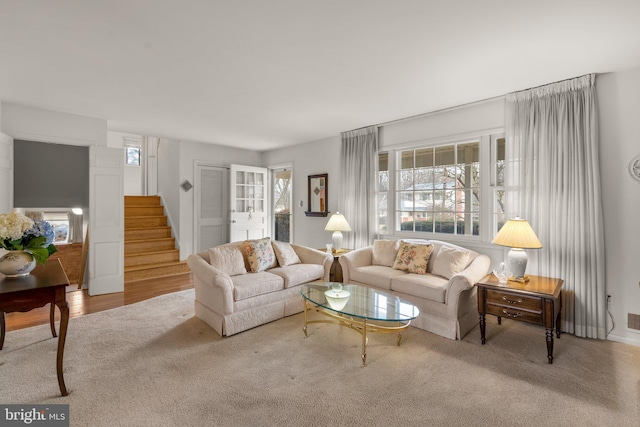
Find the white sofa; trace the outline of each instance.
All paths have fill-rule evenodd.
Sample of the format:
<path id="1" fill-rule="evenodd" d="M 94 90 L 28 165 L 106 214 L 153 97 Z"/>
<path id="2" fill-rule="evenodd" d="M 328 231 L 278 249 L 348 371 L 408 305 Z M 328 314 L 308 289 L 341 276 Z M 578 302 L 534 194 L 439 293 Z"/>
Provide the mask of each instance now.
<path id="1" fill-rule="evenodd" d="M 187 262 L 194 276 L 195 298 L 195 315 L 208 324 L 222 336 L 229 336 L 260 325 L 303 311 L 304 306 L 300 293 L 300 285 L 316 280 L 329 280 L 330 269 L 333 259 L 330 255 L 315 249 L 293 244 L 289 245 L 301 261 L 292 265 L 281 266 L 254 273 L 229 274 L 229 254 L 236 255 L 235 250 L 242 257 L 247 271 L 250 271 L 246 253 L 243 247 L 243 242 L 233 242 L 190 255 Z M 225 256 L 212 264 L 210 256 L 213 250 L 222 251 Z"/>
<path id="2" fill-rule="evenodd" d="M 432 245 L 432 251 L 426 267 L 426 274 L 415 274 L 393 268 L 395 252 L 397 252 L 400 241 L 381 240 L 368 247 L 352 251 L 340 257 L 339 261 L 342 267 L 344 283 L 362 284 L 382 289 L 409 301 L 420 309 L 420 316 L 413 321 L 411 325 L 450 339 L 461 339 L 479 322 L 475 283 L 488 273 L 490 266 L 490 257 L 443 241 L 411 239 L 405 241 L 415 244 Z M 466 252 L 469 257 L 450 269 L 442 263 L 451 258 L 450 253 Z M 445 277 L 433 274 L 438 256 L 445 256 L 438 261 L 436 272 L 446 275 Z M 389 250 L 395 246 L 395 251 Z"/>

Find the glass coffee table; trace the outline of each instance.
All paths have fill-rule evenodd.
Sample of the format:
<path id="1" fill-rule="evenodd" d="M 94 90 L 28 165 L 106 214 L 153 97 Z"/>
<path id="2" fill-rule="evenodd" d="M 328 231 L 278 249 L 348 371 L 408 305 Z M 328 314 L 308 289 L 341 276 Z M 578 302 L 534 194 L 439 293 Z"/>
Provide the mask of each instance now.
<path id="1" fill-rule="evenodd" d="M 384 291 L 360 285 L 317 281 L 301 286 L 301 292 L 304 302 L 304 325 L 303 330 L 306 339 L 308 324 L 314 323 L 334 323 L 351 328 L 362 335 L 362 367 L 366 366 L 366 352 L 368 340 L 367 336 L 368 332 L 385 333 L 396 333 L 398 347 L 402 339 L 402 333 L 419 314 L 419 309 L 408 301 Z M 308 320 L 308 313 L 311 309 L 329 318 L 325 319 Z"/>

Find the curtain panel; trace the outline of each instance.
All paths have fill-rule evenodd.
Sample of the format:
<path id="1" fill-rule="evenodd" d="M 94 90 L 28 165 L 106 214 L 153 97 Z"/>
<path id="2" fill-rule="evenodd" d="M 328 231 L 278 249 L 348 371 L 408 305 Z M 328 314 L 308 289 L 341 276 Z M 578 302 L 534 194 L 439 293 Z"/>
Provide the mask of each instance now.
<path id="1" fill-rule="evenodd" d="M 378 149 L 378 125 L 370 127 L 341 133 L 341 166 L 342 178 L 340 211 L 344 214 L 353 231 L 345 233 L 345 247 L 356 249 L 371 245 L 376 234 L 376 196 L 375 192 L 376 172 L 376 161 Z"/>
<path id="2" fill-rule="evenodd" d="M 509 217 L 518 215 L 529 221 L 543 245 L 543 249 L 527 251 L 533 261 L 528 269 L 530 274 L 564 279 L 562 311 L 563 317 L 562 330 L 581 337 L 606 338 L 606 299 L 604 238 L 599 165 L 598 120 L 595 79 L 593 74 L 524 91 L 508 94 L 506 100 L 507 172 L 507 198 Z"/>

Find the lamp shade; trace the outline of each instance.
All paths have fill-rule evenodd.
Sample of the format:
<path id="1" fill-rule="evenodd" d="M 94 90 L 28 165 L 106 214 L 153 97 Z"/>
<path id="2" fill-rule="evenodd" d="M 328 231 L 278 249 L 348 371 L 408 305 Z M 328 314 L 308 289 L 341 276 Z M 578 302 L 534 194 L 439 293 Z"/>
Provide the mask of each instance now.
<path id="1" fill-rule="evenodd" d="M 325 228 L 326 231 L 351 231 L 351 229 L 343 214 L 337 212 L 331 216 Z"/>
<path id="2" fill-rule="evenodd" d="M 542 245 L 532 228 L 529 224 L 526 219 L 515 218 L 511 219 L 506 222 L 492 241 L 492 243 L 513 248 L 530 249 L 537 249 L 542 248 Z"/>

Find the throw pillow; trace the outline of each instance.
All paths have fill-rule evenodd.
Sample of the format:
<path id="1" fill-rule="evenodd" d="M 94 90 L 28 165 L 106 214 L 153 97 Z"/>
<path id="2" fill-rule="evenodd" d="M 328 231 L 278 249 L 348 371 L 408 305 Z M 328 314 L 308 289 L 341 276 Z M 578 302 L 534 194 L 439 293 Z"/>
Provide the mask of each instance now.
<path id="1" fill-rule="evenodd" d="M 302 263 L 297 254 L 290 244 L 285 242 L 273 241 L 273 247 L 279 266 L 284 267 L 290 265 Z"/>
<path id="2" fill-rule="evenodd" d="M 454 248 L 448 247 L 443 245 L 438 252 L 434 261 L 432 270 L 432 274 L 444 277 L 449 279 L 454 275 L 462 271 L 468 265 L 469 259 L 469 252 Z"/>
<path id="3" fill-rule="evenodd" d="M 424 245 L 420 244 L 412 244 L 403 241 L 400 244 L 393 267 L 395 269 L 407 271 L 411 273 L 426 274 L 429 259 L 434 245 L 428 244 Z"/>
<path id="4" fill-rule="evenodd" d="M 245 266 L 243 255 L 239 249 L 234 247 L 217 247 L 208 249 L 210 261 L 210 264 L 230 276 L 245 274 L 247 273 Z"/>
<path id="5" fill-rule="evenodd" d="M 260 272 L 277 266 L 277 260 L 274 253 L 270 238 L 266 236 L 266 238 L 255 240 L 248 240 L 243 242 L 243 246 L 248 263 L 251 272 Z"/>
<path id="6" fill-rule="evenodd" d="M 395 240 L 374 240 L 372 252 L 372 265 L 379 265 L 391 267 L 393 266 L 395 259 L 397 255 L 399 245 L 399 241 Z"/>

